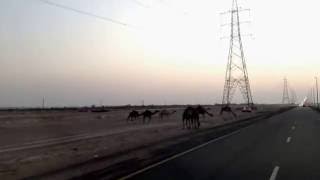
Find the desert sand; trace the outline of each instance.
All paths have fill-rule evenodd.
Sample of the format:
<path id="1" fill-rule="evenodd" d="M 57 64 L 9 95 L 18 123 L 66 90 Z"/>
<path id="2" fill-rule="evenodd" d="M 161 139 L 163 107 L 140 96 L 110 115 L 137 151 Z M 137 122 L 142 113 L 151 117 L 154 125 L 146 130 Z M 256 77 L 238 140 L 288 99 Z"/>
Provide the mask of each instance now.
<path id="1" fill-rule="evenodd" d="M 60 177 L 68 178 L 90 172 L 90 169 L 83 170 L 66 174 L 60 173 L 59 170 L 93 159 L 103 157 L 113 157 L 104 163 L 104 167 L 122 160 L 135 157 L 134 153 L 128 153 L 132 149 L 143 146 L 147 148 L 148 146 L 168 138 L 195 133 L 198 130 L 190 130 L 182 129 L 182 107 L 168 109 L 178 111 L 169 117 L 162 120 L 156 114 L 152 119 L 150 123 L 142 124 L 142 118 L 139 118 L 135 121 L 128 123 L 126 119 L 131 109 L 113 109 L 108 112 L 97 113 L 91 112 L 65 111 L 18 111 L 8 112 L 4 111 L 0 112 L 0 179 L 17 179 L 37 176 L 57 171 Z M 236 111 L 239 117 L 235 118 L 230 114 L 226 113 L 220 117 L 219 112 L 220 108 L 216 106 L 207 107 L 209 112 L 214 114 L 214 117 L 207 116 L 201 119 L 201 130 L 207 129 L 251 117 L 262 113 L 274 111 L 281 107 L 277 105 L 259 105 L 258 110 L 251 113 L 244 113 L 240 111 Z M 52 173 L 52 179 L 55 179 L 54 173 Z M 125 151 L 125 155 L 119 155 Z"/>

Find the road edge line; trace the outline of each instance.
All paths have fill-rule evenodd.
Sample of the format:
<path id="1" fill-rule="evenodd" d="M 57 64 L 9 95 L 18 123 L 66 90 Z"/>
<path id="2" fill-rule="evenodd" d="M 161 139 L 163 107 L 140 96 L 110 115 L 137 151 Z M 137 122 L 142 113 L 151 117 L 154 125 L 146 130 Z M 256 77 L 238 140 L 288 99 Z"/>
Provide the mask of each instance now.
<path id="1" fill-rule="evenodd" d="M 290 137 L 288 137 L 286 141 L 286 143 L 290 143 L 292 138 Z"/>
<path id="2" fill-rule="evenodd" d="M 144 172 L 145 172 L 153 168 L 163 164 L 167 162 L 177 158 L 185 155 L 192 152 L 202 148 L 210 144 L 226 138 L 232 136 L 241 132 L 244 128 L 237 130 L 233 132 L 217 138 L 211 140 L 207 142 L 197 146 L 185 151 L 172 156 L 163 160 L 148 166 L 144 168 L 134 172 L 130 174 L 120 178 L 117 180 L 126 180 Z M 246 127 L 247 128 L 251 126 Z"/>
<path id="3" fill-rule="evenodd" d="M 270 180 L 276 180 L 277 175 L 280 168 L 279 166 L 275 166 L 271 175 L 269 179 Z"/>

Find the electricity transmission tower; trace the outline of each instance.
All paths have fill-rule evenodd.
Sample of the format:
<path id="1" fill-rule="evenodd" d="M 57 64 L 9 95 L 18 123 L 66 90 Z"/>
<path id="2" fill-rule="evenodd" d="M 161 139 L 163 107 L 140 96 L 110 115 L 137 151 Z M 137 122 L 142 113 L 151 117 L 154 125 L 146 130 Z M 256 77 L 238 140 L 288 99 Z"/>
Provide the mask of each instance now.
<path id="1" fill-rule="evenodd" d="M 316 104 L 315 93 L 315 89 L 316 88 L 312 87 L 312 92 L 313 106 L 317 105 Z"/>
<path id="2" fill-rule="evenodd" d="M 284 82 L 283 93 L 282 104 L 290 104 L 290 101 L 288 87 L 288 82 L 286 78 L 284 78 Z"/>
<path id="3" fill-rule="evenodd" d="M 314 91 L 314 87 L 313 86 L 310 90 L 310 91 L 307 98 L 308 98 L 308 103 L 313 106 L 316 104 L 315 101 Z"/>
<path id="4" fill-rule="evenodd" d="M 45 105 L 45 98 L 43 96 L 42 103 L 42 109 L 44 109 Z"/>
<path id="5" fill-rule="evenodd" d="M 249 80 L 246 64 L 242 41 L 241 35 L 240 22 L 239 12 L 249 10 L 245 9 L 239 8 L 237 0 L 232 0 L 232 9 L 227 12 L 231 14 L 231 24 L 230 43 L 228 59 L 226 72 L 225 77 L 225 83 L 223 93 L 223 98 L 222 103 L 224 107 L 228 107 L 231 103 L 234 94 L 237 88 L 238 87 L 248 107 L 253 108 L 253 100 Z"/>
<path id="6" fill-rule="evenodd" d="M 290 88 L 290 103 L 292 104 L 296 104 L 297 102 L 297 96 L 295 90 L 292 88 Z"/>

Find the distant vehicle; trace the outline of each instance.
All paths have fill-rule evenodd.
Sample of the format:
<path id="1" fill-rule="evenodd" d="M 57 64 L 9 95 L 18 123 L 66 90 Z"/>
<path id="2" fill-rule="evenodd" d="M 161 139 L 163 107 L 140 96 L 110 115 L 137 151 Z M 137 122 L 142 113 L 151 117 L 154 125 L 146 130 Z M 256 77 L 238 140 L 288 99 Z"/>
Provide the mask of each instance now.
<path id="1" fill-rule="evenodd" d="M 244 106 L 241 111 L 244 112 L 246 112 L 251 113 L 252 111 L 252 109 L 250 107 L 246 106 Z"/>
<path id="2" fill-rule="evenodd" d="M 79 107 L 78 112 L 90 112 L 90 109 L 87 107 L 82 107 L 84 108 L 80 108 Z"/>
<path id="3" fill-rule="evenodd" d="M 95 108 L 91 109 L 91 112 L 98 113 L 109 112 L 109 110 L 104 108 L 104 107 L 100 108 Z"/>

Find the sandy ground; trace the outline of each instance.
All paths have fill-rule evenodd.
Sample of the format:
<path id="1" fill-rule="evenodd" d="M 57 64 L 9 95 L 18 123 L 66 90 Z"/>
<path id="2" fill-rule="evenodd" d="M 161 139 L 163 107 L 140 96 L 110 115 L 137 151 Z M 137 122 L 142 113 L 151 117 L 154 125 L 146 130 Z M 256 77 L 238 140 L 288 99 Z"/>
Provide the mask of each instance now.
<path id="1" fill-rule="evenodd" d="M 158 115 L 155 115 L 150 123 L 146 124 L 142 124 L 141 118 L 136 121 L 128 123 L 126 120 L 129 110 L 116 110 L 109 112 L 102 113 L 82 112 L 68 111 L 70 112 L 0 112 L 0 179 L 18 179 L 33 176 L 68 167 L 69 166 L 103 156 L 115 156 L 121 152 L 126 152 L 132 149 L 143 145 L 147 147 L 148 145 L 162 140 L 168 138 L 186 134 L 194 133 L 196 130 L 186 130 L 182 129 L 181 118 L 183 109 L 169 109 L 178 111 L 168 118 L 161 120 Z M 201 129 L 209 128 L 256 115 L 260 113 L 277 110 L 280 106 L 272 105 L 260 105 L 257 112 L 251 113 L 243 113 L 237 110 L 238 118 L 234 119 L 229 113 L 222 116 L 218 116 L 219 108 L 211 106 L 209 111 L 214 114 L 214 117 L 207 117 L 201 120 Z"/>

